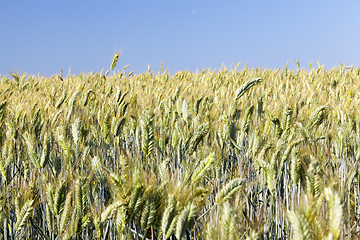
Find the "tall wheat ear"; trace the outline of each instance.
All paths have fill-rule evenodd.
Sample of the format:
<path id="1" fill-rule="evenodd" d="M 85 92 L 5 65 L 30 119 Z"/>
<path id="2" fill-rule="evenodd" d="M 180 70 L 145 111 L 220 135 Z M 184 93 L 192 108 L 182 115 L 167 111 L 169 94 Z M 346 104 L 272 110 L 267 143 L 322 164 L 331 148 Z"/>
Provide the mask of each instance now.
<path id="1" fill-rule="evenodd" d="M 21 230 L 26 224 L 27 220 L 31 217 L 31 215 L 33 208 L 34 200 L 32 199 L 28 199 L 30 200 L 27 200 L 21 209 L 21 210 L 16 218 L 17 220 L 15 224 L 15 231 L 17 232 Z"/>
<path id="2" fill-rule="evenodd" d="M 67 194 L 66 198 L 62 213 L 60 222 L 60 226 L 59 233 L 60 235 L 64 232 L 67 225 L 70 220 L 71 205 L 72 199 L 72 191 L 71 191 Z"/>
<path id="3" fill-rule="evenodd" d="M 316 198 L 310 195 L 303 195 L 302 198 L 301 203 L 299 207 L 293 210 L 288 210 L 287 214 L 287 218 L 288 218 L 291 224 L 291 235 L 292 233 L 291 239 L 297 240 L 300 239 L 310 239 L 319 240 L 324 238 L 324 232 L 326 232 L 326 229 L 324 229 L 324 223 L 321 209 L 323 204 L 323 198 L 324 200 L 323 194 Z"/>
<path id="4" fill-rule="evenodd" d="M 260 78 L 255 78 L 253 79 L 252 79 L 243 84 L 240 88 L 236 91 L 234 101 L 235 101 L 241 97 L 251 88 L 255 85 L 259 83 L 262 79 Z"/>
<path id="5" fill-rule="evenodd" d="M 197 167 L 196 167 L 192 173 L 191 177 L 191 181 L 193 184 L 200 180 L 210 169 L 213 164 L 214 164 L 215 160 L 215 153 L 211 153 L 208 157 L 201 161 Z"/>
<path id="6" fill-rule="evenodd" d="M 244 185 L 245 182 L 245 179 L 241 178 L 236 178 L 227 183 L 218 193 L 215 198 L 216 204 L 221 204 L 232 198 L 231 197 Z"/>
<path id="7" fill-rule="evenodd" d="M 327 237 L 327 239 L 339 239 L 341 233 L 341 229 L 343 225 L 343 208 L 339 194 L 332 189 L 330 188 L 325 188 L 324 191 L 325 198 L 327 202 L 328 210 L 328 211 L 329 233 Z"/>
<path id="8" fill-rule="evenodd" d="M 206 224 L 203 234 L 204 239 L 215 240 L 231 240 L 240 239 L 240 233 L 239 228 L 240 226 L 238 222 L 239 217 L 238 212 L 233 208 L 234 207 L 227 202 L 222 204 L 219 210 L 219 216 L 217 217 L 213 215 L 210 219 Z"/>
<path id="9" fill-rule="evenodd" d="M 161 222 L 160 228 L 161 236 L 162 236 L 166 239 L 167 238 L 169 234 L 167 234 L 171 228 L 171 224 L 174 219 L 176 213 L 175 210 L 176 204 L 175 199 L 173 195 L 169 195 L 166 202 L 166 206 L 164 210 Z"/>

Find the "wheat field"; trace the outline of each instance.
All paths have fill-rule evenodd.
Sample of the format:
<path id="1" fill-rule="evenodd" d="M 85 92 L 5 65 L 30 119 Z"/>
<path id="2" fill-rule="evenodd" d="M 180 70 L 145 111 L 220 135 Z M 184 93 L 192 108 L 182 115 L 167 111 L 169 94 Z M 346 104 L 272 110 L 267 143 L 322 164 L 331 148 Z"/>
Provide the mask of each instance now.
<path id="1" fill-rule="evenodd" d="M 170 75 L 167 70 L 154 73 L 150 68 L 143 75 L 127 71 L 127 65 L 122 71 L 113 71 L 119 56 L 115 57 L 107 73 L 93 73 L 63 76 L 62 72 L 49 78 L 14 74 L 0 77 L 0 239 L 7 239 L 225 239 L 356 239 L 360 232 L 359 178 L 360 68 L 340 66 L 327 71 L 321 66 L 292 70 L 286 68 L 275 70 L 239 68 L 213 70 L 205 69 L 196 73 L 185 71 Z"/>

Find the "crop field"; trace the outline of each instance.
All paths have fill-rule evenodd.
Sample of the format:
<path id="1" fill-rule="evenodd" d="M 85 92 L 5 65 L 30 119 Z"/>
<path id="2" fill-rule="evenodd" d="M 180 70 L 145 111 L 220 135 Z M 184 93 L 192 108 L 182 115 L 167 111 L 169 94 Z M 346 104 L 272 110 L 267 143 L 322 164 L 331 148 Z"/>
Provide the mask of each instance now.
<path id="1" fill-rule="evenodd" d="M 0 78 L 0 239 L 215 239 L 356 239 L 360 233 L 359 177 L 360 137 L 360 69 L 342 66 L 329 70 L 320 65 L 290 70 L 286 68 L 275 70 L 238 68 L 179 72 L 171 76 L 167 70 L 134 74 L 125 68 L 117 72 L 113 70 L 117 60 L 115 56 L 110 72 L 102 73 L 55 75 L 49 78 L 12 74 Z"/>

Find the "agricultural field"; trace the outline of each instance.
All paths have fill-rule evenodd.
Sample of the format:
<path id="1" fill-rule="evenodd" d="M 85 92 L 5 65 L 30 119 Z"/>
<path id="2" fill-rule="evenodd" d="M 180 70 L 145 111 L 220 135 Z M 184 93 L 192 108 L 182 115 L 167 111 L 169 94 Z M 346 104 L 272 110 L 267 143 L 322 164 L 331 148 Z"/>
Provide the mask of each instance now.
<path id="1" fill-rule="evenodd" d="M 62 72 L 50 78 L 14 74 L 0 77 L 0 239 L 217 239 L 355 239 L 360 233 L 359 176 L 360 138 L 359 132 L 360 120 L 360 68 L 341 66 L 328 71 L 321 66 L 292 70 L 286 69 L 270 70 L 238 68 L 199 71 L 195 73 L 186 71 L 170 75 L 165 69 L 155 74 L 150 68 L 143 74 L 128 73 L 126 68 L 115 73 L 116 58 L 108 72 L 64 76 Z"/>

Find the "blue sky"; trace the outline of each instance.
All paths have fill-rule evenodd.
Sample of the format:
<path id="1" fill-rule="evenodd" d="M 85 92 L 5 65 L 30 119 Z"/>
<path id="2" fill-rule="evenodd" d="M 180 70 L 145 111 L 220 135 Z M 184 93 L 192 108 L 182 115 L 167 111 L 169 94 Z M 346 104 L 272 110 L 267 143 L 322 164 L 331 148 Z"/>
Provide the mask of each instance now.
<path id="1" fill-rule="evenodd" d="M 317 60 L 328 69 L 342 64 L 360 67 L 360 1 L 306 1 L 272 1 L 266 0 L 260 1 L 218 1 L 206 0 L 128 1 L 80 1 L 49 1 L 14 1 L 0 0 L 0 74 L 6 75 L 12 72 L 49 76 L 59 73 L 62 67 L 66 74 L 70 67 L 73 74 L 95 72 L 108 69 L 115 51 L 122 51 L 116 70 L 120 71 L 126 64 L 131 66 L 126 70 L 138 73 L 146 72 L 148 63 L 154 71 L 159 71 L 161 61 L 171 74 L 184 70 L 194 71 L 204 69 L 219 69 L 223 64 L 228 68 L 241 62 L 240 68 L 246 66 L 272 69 L 283 68 L 289 59 L 289 68 L 296 68 L 295 58 L 299 59 L 301 67 L 308 68 L 310 62 L 317 67 Z"/>

